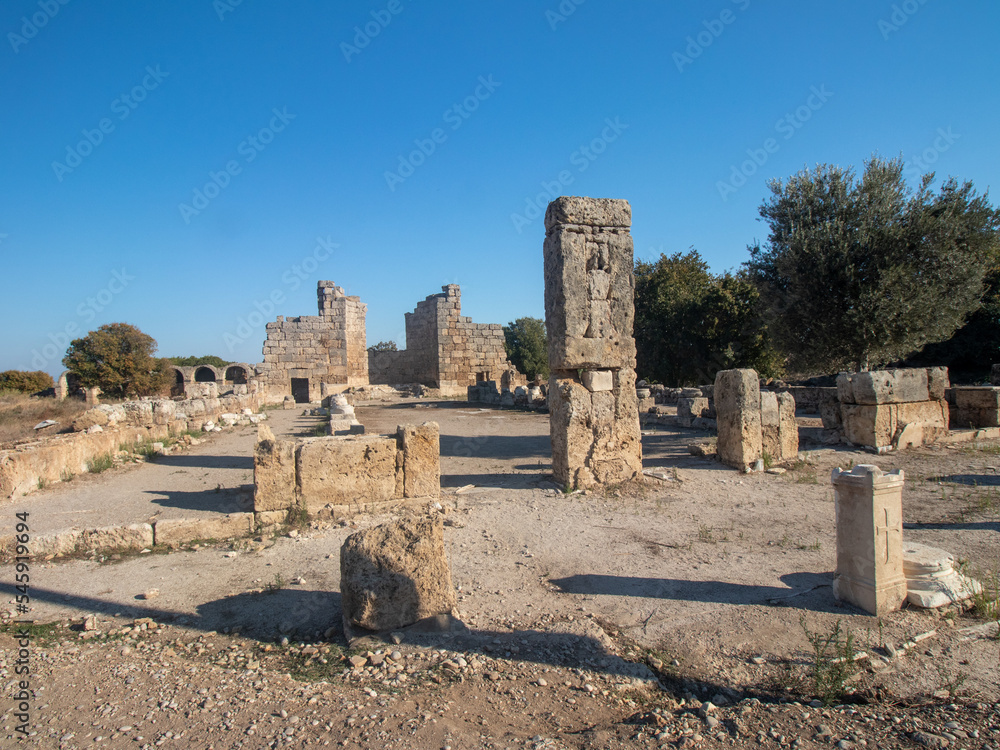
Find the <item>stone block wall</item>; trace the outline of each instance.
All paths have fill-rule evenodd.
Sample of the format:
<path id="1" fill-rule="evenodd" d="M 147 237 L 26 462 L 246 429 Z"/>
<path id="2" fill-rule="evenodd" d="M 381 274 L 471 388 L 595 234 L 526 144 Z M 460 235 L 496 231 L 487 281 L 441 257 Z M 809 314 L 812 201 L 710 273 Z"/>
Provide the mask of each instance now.
<path id="1" fill-rule="evenodd" d="M 841 373 L 837 380 L 838 397 L 844 434 L 848 442 L 873 448 L 881 452 L 903 447 L 931 443 L 949 431 L 949 407 L 945 399 L 948 382 L 947 368 L 939 367 L 848 373 Z"/>
<path id="2" fill-rule="evenodd" d="M 357 296 L 349 296 L 331 281 L 319 281 L 317 290 L 318 316 L 282 317 L 266 325 L 267 336 L 263 349 L 264 361 L 257 368 L 258 376 L 272 401 L 291 394 L 299 401 L 319 401 L 321 394 L 321 384 L 365 385 L 369 383 L 365 323 L 367 307 Z M 292 379 L 305 381 L 306 387 L 293 389 Z"/>
<path id="3" fill-rule="evenodd" d="M 262 429 L 254 453 L 254 510 L 260 522 L 266 524 L 282 521 L 292 509 L 303 509 L 311 515 L 331 513 L 345 506 L 354 506 L 420 497 L 440 496 L 440 440 L 438 423 L 428 422 L 421 425 L 400 426 L 395 435 L 361 435 L 309 438 L 293 441 L 276 439 L 268 430 Z"/>
<path id="4" fill-rule="evenodd" d="M 959 387 L 948 389 L 946 396 L 949 403 L 950 419 L 950 426 L 956 428 L 973 428 L 996 427 L 1000 426 L 1000 387 L 985 386 L 983 387 L 976 386 L 972 387 Z"/>
<path id="5" fill-rule="evenodd" d="M 478 324 L 461 314 L 461 293 L 458 285 L 445 285 L 440 294 L 432 295 L 419 302 L 413 312 L 405 314 L 406 334 L 406 349 L 394 352 L 368 352 L 369 382 L 383 384 L 418 383 L 454 394 L 464 393 L 468 386 L 475 386 L 478 381 L 498 380 L 508 371 L 514 371 L 514 385 L 525 385 L 526 381 L 507 359 L 502 326 L 498 324 Z"/>
<path id="6" fill-rule="evenodd" d="M 551 373 L 548 392 L 553 468 L 555 480 L 573 489 L 630 480 L 642 475 L 642 455 L 635 376 L 633 243 L 630 233 L 631 208 L 627 201 L 562 196 L 549 204 L 545 219 L 546 235 L 544 245 L 545 302 L 549 362 Z"/>
<path id="7" fill-rule="evenodd" d="M 758 374 L 752 369 L 738 369 L 718 372 L 713 391 L 718 431 L 717 454 L 722 463 L 744 471 L 751 471 L 765 456 L 775 463 L 793 460 L 798 457 L 798 429 L 795 417 L 796 401 L 789 392 L 760 391 Z"/>

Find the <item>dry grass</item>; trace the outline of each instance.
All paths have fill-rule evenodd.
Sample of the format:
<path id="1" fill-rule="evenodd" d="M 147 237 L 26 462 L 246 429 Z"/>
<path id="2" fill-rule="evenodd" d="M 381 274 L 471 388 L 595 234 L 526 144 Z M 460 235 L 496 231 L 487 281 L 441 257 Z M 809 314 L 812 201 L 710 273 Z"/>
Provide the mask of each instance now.
<path id="1" fill-rule="evenodd" d="M 0 396 L 0 445 L 13 441 L 34 437 L 36 433 L 33 428 L 37 423 L 49 419 L 57 421 L 58 425 L 45 430 L 44 434 L 51 434 L 68 428 L 74 419 L 85 411 L 87 407 L 83 401 L 69 398 L 61 402 L 53 397 L 36 397 L 18 393 L 2 392 Z"/>

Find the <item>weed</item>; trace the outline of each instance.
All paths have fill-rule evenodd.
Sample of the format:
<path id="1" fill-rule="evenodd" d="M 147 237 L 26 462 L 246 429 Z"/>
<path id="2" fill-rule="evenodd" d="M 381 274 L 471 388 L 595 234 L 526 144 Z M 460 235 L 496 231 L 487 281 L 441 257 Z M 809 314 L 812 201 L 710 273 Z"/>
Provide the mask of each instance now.
<path id="1" fill-rule="evenodd" d="M 306 507 L 302 506 L 293 506 L 288 512 L 285 524 L 290 528 L 303 528 L 308 525 L 310 517 L 309 513 Z"/>
<path id="2" fill-rule="evenodd" d="M 774 464 L 772 456 L 766 451 L 762 451 L 762 457 L 763 465 L 765 469 L 770 469 Z"/>
<path id="3" fill-rule="evenodd" d="M 935 664 L 935 668 L 941 681 L 942 689 L 948 693 L 949 700 L 953 700 L 959 696 L 962 687 L 968 679 L 968 675 L 960 670 L 952 676 L 945 667 L 941 665 Z"/>
<path id="4" fill-rule="evenodd" d="M 106 453 L 95 457 L 87 462 L 87 468 L 89 473 L 101 473 L 113 467 L 114 463 L 114 459 L 112 453 Z"/>
<path id="5" fill-rule="evenodd" d="M 804 551 L 821 551 L 821 544 L 817 539 L 814 543 L 806 545 L 807 544 L 797 544 L 796 549 Z"/>
<path id="6" fill-rule="evenodd" d="M 971 611 L 974 615 L 983 619 L 996 620 L 1000 623 L 1000 568 L 998 568 L 973 577 L 980 581 L 981 589 L 973 594 L 971 601 Z M 965 565 L 959 565 L 959 570 L 964 573 Z"/>
<path id="7" fill-rule="evenodd" d="M 15 622 L 0 623 L 0 632 L 15 636 L 21 631 L 27 631 L 33 645 L 39 645 L 44 646 L 49 645 L 61 639 L 65 633 L 59 632 L 63 626 L 59 623 L 50 623 L 40 624 L 20 622 Z"/>
<path id="8" fill-rule="evenodd" d="M 311 435 L 317 437 L 321 437 L 330 435 L 327 423 L 322 422 L 317 424 L 312 428 Z"/>
<path id="9" fill-rule="evenodd" d="M 698 541 L 706 543 L 715 543 L 716 540 L 713 537 L 713 533 L 711 528 L 705 525 L 700 525 L 698 532 Z"/>
<path id="10" fill-rule="evenodd" d="M 795 481 L 796 483 L 805 484 L 819 484 L 817 476 L 815 472 L 811 472 L 796 476 Z"/>
<path id="11" fill-rule="evenodd" d="M 264 593 L 271 594 L 275 593 L 285 587 L 286 583 L 280 573 L 276 573 L 273 582 L 266 583 L 264 586 Z"/>
<path id="12" fill-rule="evenodd" d="M 811 670 L 815 695 L 826 705 L 833 705 L 845 695 L 847 681 L 856 672 L 854 636 L 849 629 L 842 630 L 840 618 L 836 621 L 832 629 L 827 633 L 813 633 L 808 629 L 804 615 L 800 619 L 800 624 L 813 649 L 813 662 Z"/>
<path id="13" fill-rule="evenodd" d="M 61 473 L 60 478 L 62 482 L 68 482 L 73 480 L 75 476 L 74 472 L 67 470 L 63 470 Z"/>
<path id="14" fill-rule="evenodd" d="M 45 488 L 47 483 L 45 479 L 41 477 L 39 477 L 37 481 L 37 487 L 40 491 L 41 490 Z"/>

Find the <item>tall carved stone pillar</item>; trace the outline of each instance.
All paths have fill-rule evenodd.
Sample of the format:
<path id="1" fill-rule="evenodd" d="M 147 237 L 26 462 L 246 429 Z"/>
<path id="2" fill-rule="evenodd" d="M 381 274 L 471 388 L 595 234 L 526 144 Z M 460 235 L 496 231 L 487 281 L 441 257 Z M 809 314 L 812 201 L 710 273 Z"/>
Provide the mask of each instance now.
<path id="1" fill-rule="evenodd" d="M 562 196 L 549 204 L 545 219 L 546 235 L 544 246 L 545 303 L 550 371 L 549 399 L 553 470 L 556 481 L 575 489 L 624 481 L 640 477 L 642 469 L 641 444 L 635 381 L 633 242 L 630 235 L 631 209 L 627 201 Z"/>

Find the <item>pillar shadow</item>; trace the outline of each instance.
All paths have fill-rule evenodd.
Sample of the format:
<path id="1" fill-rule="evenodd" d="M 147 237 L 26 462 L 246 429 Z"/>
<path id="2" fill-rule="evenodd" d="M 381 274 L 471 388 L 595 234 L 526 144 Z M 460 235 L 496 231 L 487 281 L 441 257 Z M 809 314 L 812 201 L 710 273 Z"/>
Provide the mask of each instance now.
<path id="1" fill-rule="evenodd" d="M 160 491 L 148 490 L 143 493 L 151 496 L 150 501 L 156 505 L 187 510 L 211 512 L 223 514 L 253 510 L 253 484 L 233 488 L 211 489 L 196 491 L 188 491 L 166 490 Z"/>

